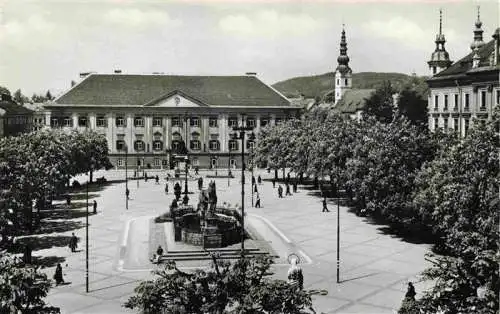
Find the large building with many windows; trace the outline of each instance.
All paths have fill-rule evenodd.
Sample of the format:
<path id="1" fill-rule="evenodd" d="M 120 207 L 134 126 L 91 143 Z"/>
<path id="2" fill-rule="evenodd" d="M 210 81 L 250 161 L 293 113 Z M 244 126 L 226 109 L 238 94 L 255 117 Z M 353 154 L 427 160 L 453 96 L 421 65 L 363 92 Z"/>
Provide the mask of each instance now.
<path id="1" fill-rule="evenodd" d="M 90 129 L 105 135 L 108 141 L 111 162 L 118 168 L 124 168 L 126 156 L 128 167 L 166 168 L 171 166 L 172 155 L 185 144 L 192 168 L 196 166 L 202 168 L 212 167 L 224 168 L 241 166 L 241 140 L 231 140 L 232 127 L 240 125 L 253 126 L 257 141 L 260 128 L 270 124 L 275 124 L 300 114 L 300 107 L 292 105 L 289 100 L 277 91 L 257 78 L 254 72 L 241 76 L 207 76 L 151 75 L 132 75 L 116 72 L 112 74 L 89 74 L 81 81 L 52 102 L 45 105 L 47 126 L 54 128 L 78 129 L 82 131 Z M 245 153 L 256 144 L 252 141 L 245 141 Z"/>
<path id="2" fill-rule="evenodd" d="M 428 103 L 429 119 L 429 128 L 433 131 L 439 129 L 452 130 L 464 136 L 473 123 L 480 123 L 491 118 L 494 107 L 500 105 L 500 94 L 499 77 L 500 73 L 499 38 L 500 29 L 497 28 L 493 35 L 493 39 L 487 42 L 483 41 L 482 21 L 481 23 L 479 13 L 475 24 L 473 41 L 470 47 L 471 51 L 468 55 L 453 63 L 449 59 L 448 54 L 444 48 L 445 38 L 442 33 L 441 18 L 440 22 L 439 33 L 436 37 L 436 49 L 433 53 L 428 63 L 433 76 L 427 80 L 430 90 Z"/>

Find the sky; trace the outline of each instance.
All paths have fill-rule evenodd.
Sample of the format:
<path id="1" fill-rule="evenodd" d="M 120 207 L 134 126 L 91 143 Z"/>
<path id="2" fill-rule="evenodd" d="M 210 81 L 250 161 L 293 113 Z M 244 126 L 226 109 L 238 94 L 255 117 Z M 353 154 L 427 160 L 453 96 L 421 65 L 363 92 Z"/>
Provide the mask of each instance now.
<path id="1" fill-rule="evenodd" d="M 485 42 L 489 41 L 493 32 L 499 25 L 499 2 L 495 0 L 391 0 L 318 0 L 314 1 L 280 0 L 183 0 L 171 1 L 81 0 L 77 1 L 31 0 L 0 0 L 0 85 L 9 88 L 12 92 L 20 88 L 26 96 L 50 90 L 55 96 L 68 89 L 72 80 L 78 80 L 80 72 L 112 73 L 116 69 L 121 69 L 122 73 L 141 74 L 156 72 L 181 75 L 242 75 L 247 72 L 257 72 L 258 77 L 270 84 L 293 77 L 321 74 L 334 71 L 337 64 L 342 23 L 345 25 L 351 67 L 354 73 L 372 71 L 429 74 L 427 62 L 435 47 L 434 41 L 439 25 L 439 9 L 443 9 L 443 32 L 447 39 L 446 47 L 453 62 L 469 53 L 479 4 Z"/>

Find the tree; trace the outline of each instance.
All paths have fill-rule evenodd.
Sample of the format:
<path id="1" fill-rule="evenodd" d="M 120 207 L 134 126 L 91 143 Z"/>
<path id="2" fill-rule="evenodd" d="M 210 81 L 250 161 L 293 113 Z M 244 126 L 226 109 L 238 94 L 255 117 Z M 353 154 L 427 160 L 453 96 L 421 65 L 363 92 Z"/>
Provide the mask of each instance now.
<path id="1" fill-rule="evenodd" d="M 404 88 L 399 94 L 398 101 L 398 107 L 399 113 L 403 115 L 414 125 L 421 127 L 426 130 L 428 126 L 428 114 L 427 101 L 417 94 L 417 92 L 408 88 Z"/>
<path id="2" fill-rule="evenodd" d="M 11 95 L 11 93 L 9 89 L 3 86 L 0 86 L 0 94 L 4 94 Z"/>
<path id="3" fill-rule="evenodd" d="M 54 98 L 50 92 L 50 90 L 47 90 L 45 97 L 45 99 L 49 101 L 54 99 Z"/>
<path id="4" fill-rule="evenodd" d="M 51 314 L 60 313 L 59 308 L 47 305 L 43 299 L 46 297 L 51 287 L 51 280 L 47 278 L 47 275 L 39 271 L 38 268 L 26 265 L 18 258 L 9 256 L 4 254 L 0 259 L 0 313 L 47 314 Z"/>
<path id="5" fill-rule="evenodd" d="M 216 256 L 212 255 L 213 265 L 209 271 L 197 270 L 193 273 L 186 273 L 178 269 L 174 261 L 168 261 L 164 269 L 154 272 L 158 277 L 151 281 L 143 281 L 135 290 L 136 294 L 127 301 L 124 306 L 128 308 L 140 310 L 146 313 L 181 313 L 181 309 L 186 313 L 280 313 L 289 314 L 312 313 L 312 304 L 311 293 L 303 290 L 282 280 L 274 280 L 267 278 L 272 261 L 272 257 L 261 257 L 253 259 L 240 259 L 233 263 L 217 260 Z"/>
<path id="6" fill-rule="evenodd" d="M 22 105 L 29 102 L 29 98 L 23 95 L 20 89 L 19 89 L 15 91 L 13 96 L 13 100 L 17 102 L 17 103 Z"/>
<path id="7" fill-rule="evenodd" d="M 366 115 L 375 117 L 379 121 L 385 123 L 389 123 L 393 118 L 394 109 L 393 100 L 392 96 L 396 93 L 389 81 L 385 81 L 381 87 L 375 90 L 375 91 L 366 101 L 365 111 Z"/>

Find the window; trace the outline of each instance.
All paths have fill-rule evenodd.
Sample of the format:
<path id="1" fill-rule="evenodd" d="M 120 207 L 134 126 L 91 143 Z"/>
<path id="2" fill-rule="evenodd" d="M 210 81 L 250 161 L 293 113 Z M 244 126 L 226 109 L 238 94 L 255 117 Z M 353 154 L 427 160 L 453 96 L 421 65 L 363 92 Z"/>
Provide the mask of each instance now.
<path id="1" fill-rule="evenodd" d="M 255 127 L 255 118 L 247 118 L 246 125 L 248 127 Z"/>
<path id="2" fill-rule="evenodd" d="M 105 127 L 107 126 L 106 119 L 104 116 L 98 116 L 96 122 L 96 126 L 99 127 Z"/>
<path id="3" fill-rule="evenodd" d="M 282 120 L 282 118 L 276 118 L 275 121 L 276 126 L 277 125 L 281 124 Z"/>
<path id="4" fill-rule="evenodd" d="M 162 134 L 159 132 L 155 132 L 153 135 L 154 140 L 158 140 L 158 141 L 162 139 Z"/>
<path id="5" fill-rule="evenodd" d="M 136 140 L 134 143 L 134 147 L 136 151 L 144 151 L 145 149 L 145 145 L 143 141 L 141 140 Z"/>
<path id="6" fill-rule="evenodd" d="M 464 110 L 467 111 L 469 111 L 469 94 L 467 93 L 466 92 L 465 97 Z"/>
<path id="7" fill-rule="evenodd" d="M 192 158 L 191 162 L 193 166 L 199 166 L 199 162 L 198 158 L 194 157 L 195 158 Z"/>
<path id="8" fill-rule="evenodd" d="M 123 161 L 124 160 L 120 158 L 118 159 L 117 160 L 117 165 L 118 167 L 122 167 L 124 163 Z"/>
<path id="9" fill-rule="evenodd" d="M 469 128 L 469 119 L 464 119 L 464 133 L 466 136 Z"/>
<path id="10" fill-rule="evenodd" d="M 253 141 L 247 141 L 246 144 L 246 148 L 249 149 L 254 149 L 255 145 L 255 142 Z"/>
<path id="11" fill-rule="evenodd" d="M 213 151 L 217 151 L 220 150 L 220 142 L 217 140 L 213 140 L 209 141 L 209 149 Z"/>
<path id="12" fill-rule="evenodd" d="M 234 151 L 238 150 L 238 141 L 236 140 L 230 140 L 229 143 L 229 149 L 230 151 Z"/>
<path id="13" fill-rule="evenodd" d="M 439 127 L 439 122 L 438 118 L 435 118 L 434 121 L 434 130 L 437 130 Z"/>
<path id="14" fill-rule="evenodd" d="M 153 127 L 162 127 L 162 118 L 160 117 L 153 117 Z"/>
<path id="15" fill-rule="evenodd" d="M 66 127 L 72 127 L 73 125 L 73 121 L 71 117 L 65 117 L 63 120 L 63 126 Z"/>
<path id="16" fill-rule="evenodd" d="M 435 66 L 433 66 L 432 70 L 434 75 L 435 73 L 436 75 L 437 69 L 437 67 Z"/>
<path id="17" fill-rule="evenodd" d="M 460 119 L 456 118 L 454 120 L 454 131 L 457 132 L 459 131 L 459 120 Z"/>
<path id="18" fill-rule="evenodd" d="M 173 140 L 175 141 L 172 141 L 172 150 L 175 152 L 179 151 L 181 147 L 181 142 L 177 140 Z"/>
<path id="19" fill-rule="evenodd" d="M 154 166 L 156 167 L 160 167 L 161 165 L 161 160 L 159 158 L 155 158 L 154 161 Z"/>
<path id="20" fill-rule="evenodd" d="M 458 94 L 454 94 L 454 110 L 456 111 L 458 108 L 458 96 L 459 96 Z"/>
<path id="21" fill-rule="evenodd" d="M 125 127 L 126 125 L 125 118 L 122 116 L 117 116 L 115 122 L 116 120 L 116 126 L 119 127 Z"/>
<path id="22" fill-rule="evenodd" d="M 434 97 L 434 109 L 437 110 L 438 110 L 439 98 L 438 94 L 437 96 L 436 94 Z"/>
<path id="23" fill-rule="evenodd" d="M 175 127 L 182 127 L 182 122 L 180 118 L 178 117 L 173 117 L 172 120 L 172 126 Z"/>
<path id="24" fill-rule="evenodd" d="M 267 118 L 261 118 L 260 121 L 260 126 L 262 127 L 266 126 L 269 122 L 269 119 Z"/>
<path id="25" fill-rule="evenodd" d="M 444 110 L 447 111 L 448 109 L 448 95 L 444 95 Z"/>
<path id="26" fill-rule="evenodd" d="M 345 85 L 348 85 L 348 79 L 345 79 Z"/>
<path id="27" fill-rule="evenodd" d="M 123 140 L 117 140 L 116 143 L 116 149 L 119 151 L 124 151 L 125 149 L 125 141 Z"/>
<path id="28" fill-rule="evenodd" d="M 81 127 L 87 127 L 88 120 L 86 116 L 82 116 L 78 118 L 78 126 Z"/>
<path id="29" fill-rule="evenodd" d="M 499 105 L 500 105 L 500 90 L 496 90 L 496 104 Z"/>
<path id="30" fill-rule="evenodd" d="M 209 120 L 209 127 L 217 127 L 218 125 L 218 121 L 217 117 L 210 117 Z"/>
<path id="31" fill-rule="evenodd" d="M 228 122 L 228 126 L 231 127 L 237 127 L 238 125 L 238 119 L 235 117 L 229 117 Z"/>
<path id="32" fill-rule="evenodd" d="M 134 120 L 134 126 L 137 127 L 144 127 L 144 118 L 142 117 L 135 117 Z"/>
<path id="33" fill-rule="evenodd" d="M 337 85 L 340 85 L 340 79 L 337 79 Z"/>
<path id="34" fill-rule="evenodd" d="M 198 117 L 191 117 L 190 120 L 190 126 L 195 127 L 200 127 L 200 118 Z"/>
<path id="35" fill-rule="evenodd" d="M 443 118 L 443 123 L 445 131 L 446 130 L 449 128 L 448 123 L 448 118 Z"/>
<path id="36" fill-rule="evenodd" d="M 483 109 L 483 111 L 486 107 L 486 91 L 481 91 L 481 109 Z"/>
<path id="37" fill-rule="evenodd" d="M 191 140 L 190 143 L 190 149 L 195 150 L 200 150 L 201 148 L 201 142 L 198 140 Z"/>
<path id="38" fill-rule="evenodd" d="M 153 150 L 157 151 L 161 151 L 163 148 L 163 142 L 159 140 L 155 140 L 154 142 L 153 140 Z"/>
<path id="39" fill-rule="evenodd" d="M 59 119 L 57 118 L 51 118 L 51 127 L 58 127 L 59 125 Z"/>

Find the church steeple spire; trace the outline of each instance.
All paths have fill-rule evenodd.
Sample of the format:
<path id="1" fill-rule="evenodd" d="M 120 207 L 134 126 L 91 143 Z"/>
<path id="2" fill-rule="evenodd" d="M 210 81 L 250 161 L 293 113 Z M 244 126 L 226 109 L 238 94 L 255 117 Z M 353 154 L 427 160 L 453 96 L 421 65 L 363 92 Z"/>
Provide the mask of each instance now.
<path id="1" fill-rule="evenodd" d="M 428 63 L 432 75 L 434 75 L 450 66 L 452 63 L 449 58 L 449 55 L 445 48 L 446 41 L 445 36 L 442 31 L 442 11 L 440 8 L 439 32 L 436 36 L 435 42 L 436 46 L 435 51 L 432 53 L 430 61 Z"/>
<path id="2" fill-rule="evenodd" d="M 483 36 L 482 23 L 480 19 L 480 8 L 478 5 L 477 10 L 477 19 L 475 23 L 474 36 L 474 40 L 470 46 L 471 50 L 475 51 L 475 50 L 480 48 L 485 45 L 484 41 L 483 40 Z"/>
<path id="3" fill-rule="evenodd" d="M 347 90 L 351 89 L 352 85 L 352 71 L 348 64 L 350 60 L 347 54 L 347 44 L 345 32 L 345 26 L 343 23 L 342 28 L 340 46 L 340 54 L 337 59 L 338 65 L 336 69 L 335 76 L 335 104 L 339 101 Z"/>

